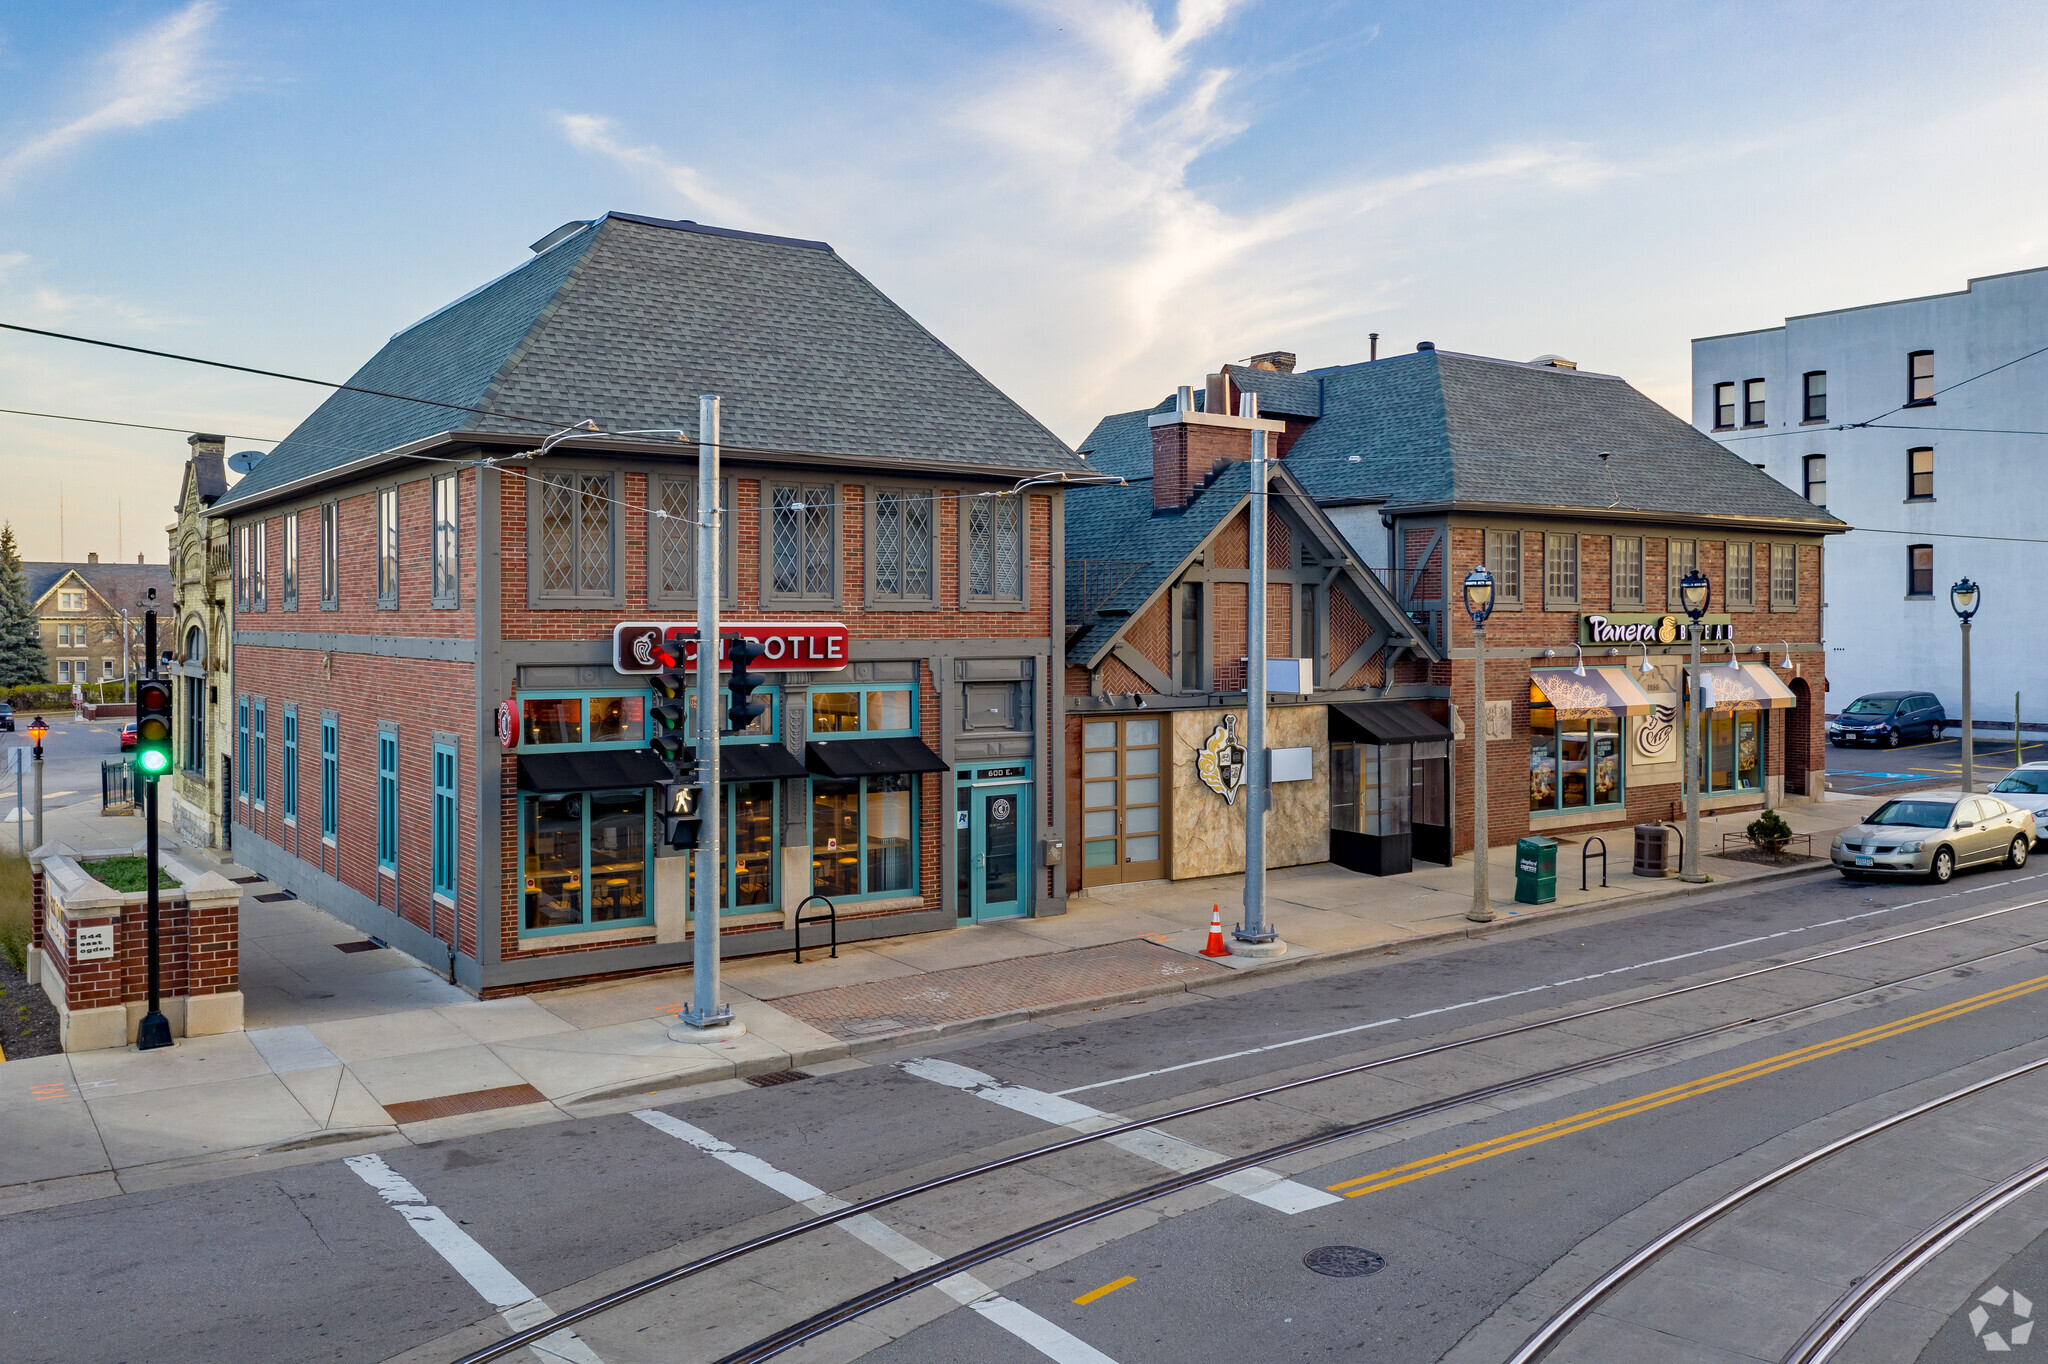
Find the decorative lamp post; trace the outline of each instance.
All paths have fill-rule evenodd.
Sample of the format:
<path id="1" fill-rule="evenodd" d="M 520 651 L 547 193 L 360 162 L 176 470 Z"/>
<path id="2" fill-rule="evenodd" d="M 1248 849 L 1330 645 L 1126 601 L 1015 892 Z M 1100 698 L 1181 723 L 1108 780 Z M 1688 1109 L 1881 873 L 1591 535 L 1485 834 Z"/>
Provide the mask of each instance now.
<path id="1" fill-rule="evenodd" d="M 1977 584 L 1965 576 L 1951 587 L 1950 595 L 1952 608 L 1959 620 L 1961 640 L 1961 726 L 1962 790 L 1965 795 L 1974 793 L 1974 759 L 1970 643 L 1971 621 L 1980 604 L 1981 594 Z"/>
<path id="2" fill-rule="evenodd" d="M 28 732 L 33 747 L 34 789 L 34 823 L 33 846 L 40 849 L 44 841 L 44 793 L 43 742 L 49 731 L 49 725 L 43 717 L 38 715 L 29 723 Z"/>
<path id="3" fill-rule="evenodd" d="M 1690 695 L 1686 731 L 1685 775 L 1686 831 L 1682 854 L 1681 881 L 1697 883 L 1706 879 L 1699 869 L 1699 805 L 1701 774 L 1701 710 L 1704 703 L 1704 679 L 1701 674 L 1701 622 L 1711 602 L 1711 584 L 1707 577 L 1696 568 L 1686 574 L 1679 584 L 1680 605 L 1690 620 Z"/>
<path id="4" fill-rule="evenodd" d="M 1466 918 L 1476 922 L 1490 922 L 1496 917 L 1490 903 L 1488 847 L 1486 719 L 1486 690 L 1484 661 L 1485 623 L 1494 606 L 1495 580 L 1489 570 L 1482 564 L 1467 574 L 1463 584 L 1463 602 L 1474 629 L 1474 743 L 1473 896 Z"/>

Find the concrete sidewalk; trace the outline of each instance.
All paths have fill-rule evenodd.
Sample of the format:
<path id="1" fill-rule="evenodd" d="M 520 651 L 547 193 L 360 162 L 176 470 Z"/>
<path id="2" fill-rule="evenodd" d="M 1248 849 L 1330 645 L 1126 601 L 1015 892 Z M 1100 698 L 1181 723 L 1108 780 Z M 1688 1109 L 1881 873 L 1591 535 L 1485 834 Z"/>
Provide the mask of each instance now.
<path id="1" fill-rule="evenodd" d="M 248 885 L 242 908 L 242 978 L 249 1032 L 189 1039 L 162 1053 L 101 1050 L 0 1064 L 0 1213 L 502 1126 L 640 1107 L 662 1093 L 798 1069 L 815 1072 L 860 1064 L 854 1056 L 934 1037 L 1214 985 L 1236 974 L 1266 973 L 1694 891 L 1674 880 L 1631 876 L 1628 847 L 1615 838 L 1608 886 L 1579 890 L 1576 844 L 1561 847 L 1558 901 L 1538 907 L 1513 902 L 1513 847 L 1492 850 L 1496 926 L 1469 924 L 1470 860 L 1384 879 L 1322 866 L 1271 872 L 1269 914 L 1290 947 L 1279 959 L 1201 958 L 1211 904 L 1237 917 L 1241 877 L 1115 887 L 1074 898 L 1065 917 L 993 923 L 844 947 L 835 960 L 812 948 L 800 966 L 781 956 L 727 963 L 726 992 L 748 1033 L 719 1045 L 670 1042 L 666 1033 L 691 996 L 688 970 L 479 1003 L 403 953 L 365 944 L 356 930 L 259 882 Z M 1811 834 L 1820 859 L 1772 866 L 1708 855 L 1703 864 L 1719 886 L 1824 869 L 1827 837 L 1868 810 L 1868 798 L 1837 797 L 1782 812 L 1797 831 Z M 65 811 L 48 833 L 79 846 L 128 847 L 141 840 L 140 820 Z M 1704 844 L 1719 849 L 1717 821 L 1703 820 Z"/>

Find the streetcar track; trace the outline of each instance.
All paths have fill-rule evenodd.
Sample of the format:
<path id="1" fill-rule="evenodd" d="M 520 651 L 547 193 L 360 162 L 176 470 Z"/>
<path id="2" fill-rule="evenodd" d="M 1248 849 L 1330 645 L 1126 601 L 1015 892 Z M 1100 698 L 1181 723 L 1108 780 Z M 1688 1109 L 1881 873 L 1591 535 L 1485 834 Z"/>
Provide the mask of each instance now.
<path id="1" fill-rule="evenodd" d="M 561 1312 L 542 1327 L 532 1327 L 459 1357 L 453 1364 L 484 1364 L 524 1348 L 542 1337 L 719 1266 L 853 1217 L 1024 1163 L 1161 1124 L 1309 1086 L 1699 992 L 2048 905 L 2046 897 L 1653 993 L 1387 1056 L 1087 1132 L 880 1194 L 760 1235 Z M 886 1304 L 1004 1254 L 1146 1202 L 1275 1160 L 1442 1112 L 1758 1024 L 1771 1023 L 2048 944 L 2044 936 L 1890 980 L 1864 984 L 1842 994 L 1759 1017 L 1745 1018 L 1494 1083 L 1212 1164 L 1070 1212 L 898 1278 L 721 1358 L 717 1364 L 744 1364 L 769 1357 Z"/>

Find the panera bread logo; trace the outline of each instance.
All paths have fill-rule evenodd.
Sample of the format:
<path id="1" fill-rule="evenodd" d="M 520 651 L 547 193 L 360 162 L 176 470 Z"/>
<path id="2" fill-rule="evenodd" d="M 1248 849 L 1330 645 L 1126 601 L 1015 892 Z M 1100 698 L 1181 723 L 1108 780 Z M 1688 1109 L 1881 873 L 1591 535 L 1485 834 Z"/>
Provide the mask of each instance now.
<path id="1" fill-rule="evenodd" d="M 1692 623 L 1681 615 L 1666 614 L 1589 614 L 1580 616 L 1580 642 L 1586 644 L 1673 644 L 1687 642 L 1692 638 Z M 1703 641 L 1727 641 L 1732 639 L 1732 622 L 1727 615 L 1706 615 L 1701 620 L 1698 637 Z"/>

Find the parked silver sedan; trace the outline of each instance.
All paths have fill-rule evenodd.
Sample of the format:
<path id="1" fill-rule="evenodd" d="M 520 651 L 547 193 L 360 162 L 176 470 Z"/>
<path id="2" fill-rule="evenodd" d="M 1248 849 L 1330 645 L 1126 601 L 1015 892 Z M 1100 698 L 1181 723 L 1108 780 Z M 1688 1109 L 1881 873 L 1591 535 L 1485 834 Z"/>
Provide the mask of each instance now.
<path id="1" fill-rule="evenodd" d="M 2000 862 L 2015 868 L 2024 865 L 2037 835 L 2035 815 L 1992 796 L 1968 796 L 1958 799 L 1935 797 L 1902 797 L 1888 801 L 1863 823 L 1838 833 L 1831 847 L 1831 863 L 1848 878 L 1925 875 L 1938 883 L 1946 883 L 1958 868 Z"/>

